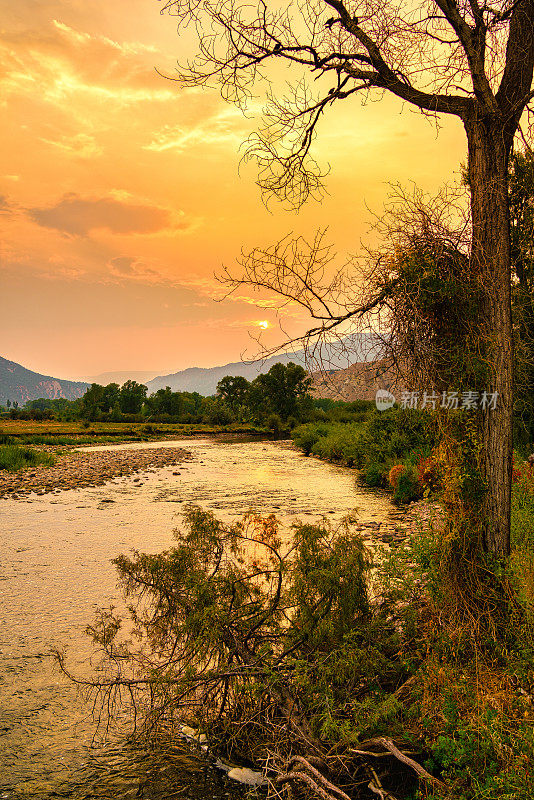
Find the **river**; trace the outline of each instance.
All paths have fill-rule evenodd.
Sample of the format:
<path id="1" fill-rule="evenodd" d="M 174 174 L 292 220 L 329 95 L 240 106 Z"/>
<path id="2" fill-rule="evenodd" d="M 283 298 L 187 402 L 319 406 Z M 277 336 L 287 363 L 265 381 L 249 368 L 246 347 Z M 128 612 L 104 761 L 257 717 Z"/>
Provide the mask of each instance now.
<path id="1" fill-rule="evenodd" d="M 144 798 L 159 800 L 166 798 L 219 800 L 240 794 L 239 787 L 208 766 L 203 756 L 184 742 L 161 751 L 128 744 L 122 728 L 108 732 L 95 726 L 90 705 L 58 670 L 50 652 L 52 646 L 66 647 L 71 667 L 84 675 L 91 671 L 91 644 L 83 629 L 92 619 L 96 607 L 122 606 L 111 558 L 135 548 L 147 552 L 159 552 L 171 546 L 184 504 L 196 503 L 230 522 L 252 508 L 265 512 L 274 511 L 287 527 L 295 520 L 317 520 L 322 514 L 334 522 L 357 507 L 362 522 L 385 519 L 392 507 L 381 494 L 358 489 L 352 471 L 302 456 L 287 442 L 196 440 L 101 446 L 97 449 L 180 446 L 192 452 L 192 459 L 182 464 L 113 480 L 103 486 L 29 497 L 24 500 L 0 499 L 0 798 L 49 800 L 63 796 L 72 800 Z"/>

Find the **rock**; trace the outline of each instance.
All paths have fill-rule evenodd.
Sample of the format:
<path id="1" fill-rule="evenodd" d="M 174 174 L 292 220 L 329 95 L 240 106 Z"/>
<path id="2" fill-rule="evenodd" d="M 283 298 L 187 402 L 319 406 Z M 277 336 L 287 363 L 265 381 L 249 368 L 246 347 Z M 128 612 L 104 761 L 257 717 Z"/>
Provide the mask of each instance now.
<path id="1" fill-rule="evenodd" d="M 227 776 L 232 779 L 248 785 L 260 786 L 265 784 L 266 780 L 262 773 L 246 768 L 241 768 L 237 767 L 228 771 Z"/>

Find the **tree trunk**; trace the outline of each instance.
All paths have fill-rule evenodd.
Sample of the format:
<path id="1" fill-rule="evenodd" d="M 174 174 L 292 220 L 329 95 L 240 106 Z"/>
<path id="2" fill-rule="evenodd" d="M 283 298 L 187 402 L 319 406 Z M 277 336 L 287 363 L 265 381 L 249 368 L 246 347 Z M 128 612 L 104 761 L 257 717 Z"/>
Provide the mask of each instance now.
<path id="1" fill-rule="evenodd" d="M 481 444 L 480 467 L 486 490 L 481 511 L 484 536 L 483 546 L 486 551 L 497 556 L 507 556 L 510 551 L 510 514 L 512 463 L 513 353 L 511 303 L 511 270 L 508 195 L 508 161 L 511 143 L 503 134 L 504 125 L 497 115 L 484 117 L 474 114 L 464 121 L 468 139 L 468 163 L 473 231 L 472 236 L 472 267 L 482 289 L 479 319 L 474 321 L 482 366 L 481 385 L 473 388 L 480 392 L 497 393 L 497 403 L 494 409 L 490 406 L 480 411 L 480 432 Z"/>

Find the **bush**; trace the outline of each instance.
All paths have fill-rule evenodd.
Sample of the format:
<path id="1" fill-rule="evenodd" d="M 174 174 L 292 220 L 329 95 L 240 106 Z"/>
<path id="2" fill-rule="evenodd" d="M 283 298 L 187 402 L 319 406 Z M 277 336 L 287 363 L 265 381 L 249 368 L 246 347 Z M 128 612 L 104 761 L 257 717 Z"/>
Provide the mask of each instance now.
<path id="1" fill-rule="evenodd" d="M 395 408 L 383 412 L 359 406 L 352 410 L 352 419 L 358 415 L 364 418 L 362 422 L 348 422 L 310 423 L 296 428 L 292 434 L 295 444 L 308 455 L 312 454 L 324 459 L 360 469 L 360 481 L 367 486 L 388 486 L 387 473 L 401 461 L 406 465 L 400 469 L 410 471 L 411 478 L 404 482 L 397 500 L 402 503 L 420 496 L 426 491 L 433 491 L 440 487 L 437 470 L 428 460 L 438 438 L 434 418 L 429 412 Z M 415 488 L 413 480 L 416 465 L 421 465 L 421 482 Z M 331 415 L 340 410 L 335 406 L 328 410 Z M 342 404 L 346 406 L 357 404 Z"/>
<path id="2" fill-rule="evenodd" d="M 282 420 L 280 416 L 275 413 L 271 413 L 268 417 L 265 424 L 268 430 L 271 431 L 275 439 L 279 439 L 284 434 L 286 429 Z"/>
<path id="3" fill-rule="evenodd" d="M 166 552 L 118 557 L 114 560 L 136 625 L 136 637 L 131 639 L 113 609 L 99 611 L 95 625 L 88 629 L 105 657 L 93 682 L 80 680 L 92 689 L 106 711 L 131 700 L 139 730 L 152 739 L 185 723 L 207 734 L 211 753 L 267 766 L 271 780 L 269 797 L 281 797 L 277 776 L 291 770 L 297 784 L 289 789 L 300 797 L 316 778 L 319 786 L 343 786 L 343 790 L 311 792 L 310 797 L 371 797 L 370 776 L 379 773 L 384 796 L 441 800 L 534 800 L 531 772 L 534 750 L 531 691 L 532 635 L 518 647 L 485 650 L 472 631 L 446 615 L 422 582 L 439 551 L 439 530 L 412 532 L 403 546 L 378 559 L 370 597 L 370 565 L 364 544 L 347 523 L 334 530 L 326 525 L 295 525 L 293 540 L 282 546 L 274 516 L 249 515 L 230 527 L 196 506 L 186 509 L 187 530 L 176 532 L 177 544 Z M 417 788 L 415 772 L 393 757 L 388 742 L 433 772 Z M 398 480 L 397 491 L 406 477 L 417 483 L 416 471 L 408 467 Z M 298 782 L 303 774 L 310 778 L 306 787 Z M 517 645 L 521 630 L 510 630 Z"/>
<path id="4" fill-rule="evenodd" d="M 420 498 L 422 494 L 418 479 L 414 469 L 406 469 L 398 476 L 397 485 L 394 492 L 393 498 L 393 502 L 400 505 L 405 504 Z"/>
<path id="5" fill-rule="evenodd" d="M 432 456 L 425 457 L 420 455 L 416 465 L 418 480 L 420 487 L 423 491 L 428 493 L 438 491 L 442 486 L 439 465 Z"/>
<path id="6" fill-rule="evenodd" d="M 325 435 L 328 429 L 326 425 L 322 425 L 313 423 L 309 423 L 296 427 L 292 432 L 292 437 L 297 447 L 303 451 L 306 455 L 310 455 L 314 445 L 318 442 L 321 437 Z"/>
<path id="7" fill-rule="evenodd" d="M 17 445 L 0 445 L 0 470 L 5 470 L 10 472 L 14 472 L 23 469 L 40 465 L 50 466 L 55 463 L 55 458 L 50 454 L 35 450 L 31 448 Z"/>
<path id="8" fill-rule="evenodd" d="M 363 469 L 360 475 L 360 479 L 363 484 L 370 487 L 381 487 L 385 486 L 385 475 L 382 466 L 374 461 Z"/>
<path id="9" fill-rule="evenodd" d="M 388 474 L 388 481 L 390 486 L 396 491 L 398 484 L 400 478 L 406 471 L 406 467 L 402 464 L 397 464 L 391 468 Z"/>

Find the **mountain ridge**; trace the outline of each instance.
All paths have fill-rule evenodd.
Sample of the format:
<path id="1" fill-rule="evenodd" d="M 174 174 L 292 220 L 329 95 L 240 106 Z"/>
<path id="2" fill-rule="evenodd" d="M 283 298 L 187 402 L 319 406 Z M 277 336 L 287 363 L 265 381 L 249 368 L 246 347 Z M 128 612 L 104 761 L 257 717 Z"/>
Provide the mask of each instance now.
<path id="1" fill-rule="evenodd" d="M 12 403 L 17 402 L 19 406 L 23 406 L 28 401 L 42 398 L 75 400 L 82 396 L 89 387 L 89 383 L 65 380 L 32 371 L 17 363 L 4 358 L 0 356 L 0 404 L 6 405 L 8 400 Z"/>

